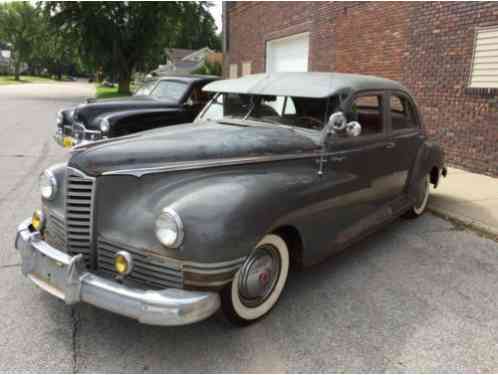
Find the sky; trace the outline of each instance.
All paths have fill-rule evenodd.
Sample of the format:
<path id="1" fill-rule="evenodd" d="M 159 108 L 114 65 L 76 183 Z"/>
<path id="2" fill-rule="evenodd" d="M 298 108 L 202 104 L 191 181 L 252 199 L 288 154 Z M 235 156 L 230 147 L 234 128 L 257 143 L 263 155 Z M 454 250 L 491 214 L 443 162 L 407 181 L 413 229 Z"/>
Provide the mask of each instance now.
<path id="1" fill-rule="evenodd" d="M 210 8 L 210 11 L 215 20 L 216 24 L 218 28 L 217 30 L 219 33 L 222 29 L 222 1 L 220 0 L 216 0 L 218 1 L 211 1 L 212 5 Z"/>

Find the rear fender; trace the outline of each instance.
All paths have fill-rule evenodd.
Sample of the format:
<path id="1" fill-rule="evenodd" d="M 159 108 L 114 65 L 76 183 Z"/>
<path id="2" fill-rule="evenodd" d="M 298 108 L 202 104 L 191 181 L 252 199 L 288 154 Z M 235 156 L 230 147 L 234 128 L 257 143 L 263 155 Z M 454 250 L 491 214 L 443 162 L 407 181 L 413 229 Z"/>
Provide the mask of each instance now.
<path id="1" fill-rule="evenodd" d="M 417 186 L 417 182 L 426 175 L 430 175 L 431 183 L 436 187 L 440 180 L 441 175 L 446 176 L 446 168 L 444 164 L 444 154 L 440 146 L 432 142 L 427 141 L 422 144 L 417 153 L 408 181 L 406 190 L 407 190 L 409 196 L 413 196 L 416 192 Z"/>

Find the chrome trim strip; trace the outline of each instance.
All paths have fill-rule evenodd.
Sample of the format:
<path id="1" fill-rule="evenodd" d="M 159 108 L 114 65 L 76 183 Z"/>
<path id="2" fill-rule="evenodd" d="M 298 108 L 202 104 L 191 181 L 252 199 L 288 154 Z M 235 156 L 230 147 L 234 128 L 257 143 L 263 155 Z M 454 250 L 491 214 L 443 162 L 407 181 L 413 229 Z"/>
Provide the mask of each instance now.
<path id="1" fill-rule="evenodd" d="M 314 152 L 291 154 L 276 155 L 260 156 L 237 158 L 215 159 L 199 161 L 175 162 L 156 167 L 149 167 L 132 169 L 128 169 L 109 171 L 102 173 L 102 175 L 131 175 L 139 178 L 145 175 L 149 174 L 165 172 L 211 168 L 217 167 L 239 165 L 263 163 L 312 158 L 319 158 L 322 154 L 318 151 Z M 325 154 L 325 156 L 339 153 L 335 152 L 333 153 Z"/>
<path id="2" fill-rule="evenodd" d="M 181 162 L 175 162 L 167 163 L 161 166 L 116 170 L 107 171 L 102 173 L 102 175 L 130 175 L 139 178 L 145 175 L 156 173 L 202 169 L 238 165 L 254 164 L 305 159 L 314 158 L 318 159 L 322 157 L 327 158 L 331 156 L 339 156 L 361 149 L 372 149 L 384 146 L 387 142 L 384 138 L 377 143 L 366 145 L 356 145 L 356 147 L 345 150 L 327 152 L 323 153 L 317 145 L 316 151 L 289 154 L 271 155 L 244 157 L 189 161 Z M 331 161 L 337 161 L 332 158 Z"/>
<path id="3" fill-rule="evenodd" d="M 173 267 L 179 270 L 187 268 L 191 271 L 195 269 L 194 273 L 198 270 L 202 272 L 204 270 L 208 272 L 211 270 L 216 270 L 220 268 L 225 268 L 229 269 L 239 267 L 246 259 L 246 257 L 242 257 L 227 261 L 203 263 L 201 262 L 186 261 L 165 256 L 158 253 L 124 244 L 117 240 L 100 236 L 99 235 L 98 241 L 104 242 L 110 244 L 115 247 L 126 251 L 128 250 L 137 252 L 143 254 L 143 255 L 152 259 L 156 258 L 158 260 L 153 264 Z"/>
<path id="4" fill-rule="evenodd" d="M 245 261 L 247 257 L 242 257 L 232 261 L 213 263 L 203 263 L 187 262 L 182 262 L 184 271 L 188 271 L 193 273 L 212 274 L 228 271 L 239 268 Z"/>

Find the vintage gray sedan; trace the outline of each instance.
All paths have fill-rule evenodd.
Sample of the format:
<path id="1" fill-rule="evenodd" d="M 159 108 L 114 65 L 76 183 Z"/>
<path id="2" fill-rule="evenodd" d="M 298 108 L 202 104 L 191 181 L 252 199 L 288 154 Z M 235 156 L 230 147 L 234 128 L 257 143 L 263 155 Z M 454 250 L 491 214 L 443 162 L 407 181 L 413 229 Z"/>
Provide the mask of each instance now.
<path id="1" fill-rule="evenodd" d="M 277 302 L 286 284 L 289 269 L 313 264 L 357 241 L 401 215 L 414 218 L 422 215 L 427 205 L 430 184 L 436 186 L 446 171 L 441 149 L 427 138 L 417 106 L 408 91 L 400 83 L 376 77 L 329 73 L 281 73 L 252 75 L 233 80 L 215 81 L 204 88 L 215 95 L 193 123 L 159 129 L 74 148 L 67 164 L 53 166 L 42 173 L 40 181 L 42 206 L 17 229 L 16 246 L 22 256 L 22 272 L 38 286 L 69 304 L 85 302 L 148 324 L 177 325 L 199 321 L 213 314 L 220 306 L 231 321 L 241 324 L 251 323 L 267 314 Z"/>

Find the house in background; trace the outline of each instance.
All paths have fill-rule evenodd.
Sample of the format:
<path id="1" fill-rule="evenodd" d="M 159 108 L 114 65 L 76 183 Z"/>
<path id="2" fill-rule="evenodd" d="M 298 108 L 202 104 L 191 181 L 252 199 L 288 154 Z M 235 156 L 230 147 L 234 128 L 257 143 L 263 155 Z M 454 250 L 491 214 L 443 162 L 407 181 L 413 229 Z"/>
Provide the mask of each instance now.
<path id="1" fill-rule="evenodd" d="M 161 65 L 155 70 L 151 72 L 151 75 L 156 76 L 161 76 L 175 74 L 190 74 L 201 67 L 206 59 L 211 62 L 214 61 L 218 61 L 221 65 L 223 62 L 223 58 L 221 53 L 217 53 L 207 47 L 205 47 L 198 50 L 182 49 L 171 48 L 167 50 L 168 59 L 165 65 Z"/>
<path id="2" fill-rule="evenodd" d="M 376 75 L 400 81 L 411 90 L 418 102 L 428 134 L 442 145 L 449 164 L 498 177 L 498 2 L 372 2 L 358 3 L 324 2 L 223 2 L 225 76 L 233 78 L 252 73 L 282 71 L 335 71 Z"/>

